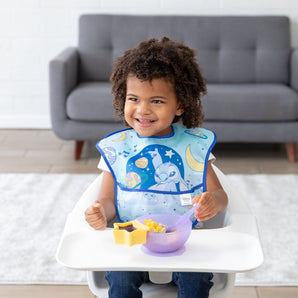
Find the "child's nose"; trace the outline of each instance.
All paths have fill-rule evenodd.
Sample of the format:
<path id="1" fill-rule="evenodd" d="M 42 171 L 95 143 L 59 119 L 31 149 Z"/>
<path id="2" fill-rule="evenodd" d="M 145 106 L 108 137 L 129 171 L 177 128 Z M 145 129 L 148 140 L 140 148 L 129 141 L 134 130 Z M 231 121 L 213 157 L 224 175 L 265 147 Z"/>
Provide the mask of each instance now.
<path id="1" fill-rule="evenodd" d="M 151 113 L 150 104 L 145 102 L 143 102 L 137 107 L 139 108 L 138 111 L 140 114 L 145 115 L 149 114 Z"/>

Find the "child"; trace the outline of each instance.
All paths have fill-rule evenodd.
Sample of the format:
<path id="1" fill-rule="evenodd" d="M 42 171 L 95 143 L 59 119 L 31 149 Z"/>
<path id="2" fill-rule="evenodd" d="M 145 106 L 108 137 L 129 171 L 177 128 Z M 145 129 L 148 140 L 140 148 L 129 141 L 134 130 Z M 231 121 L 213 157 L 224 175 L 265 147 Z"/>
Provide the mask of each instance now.
<path id="1" fill-rule="evenodd" d="M 117 216 L 119 221 L 129 221 L 146 214 L 175 212 L 181 215 L 197 202 L 199 206 L 192 219 L 194 227 L 198 221 L 205 221 L 226 209 L 227 197 L 211 165 L 211 160 L 215 158 L 210 153 L 216 141 L 215 133 L 199 127 L 204 117 L 200 99 L 206 92 L 206 85 L 195 59 L 194 51 L 183 44 L 173 41 L 166 36 L 159 40 L 153 39 L 141 42 L 135 47 L 125 52 L 123 56 L 117 59 L 111 76 L 112 92 L 115 96 L 113 105 L 117 113 L 129 128 L 125 130 L 111 134 L 97 144 L 102 156 L 98 167 L 104 171 L 99 199 L 85 211 L 85 217 L 90 226 L 98 230 L 106 229 L 107 223 Z M 108 271 L 106 277 L 110 286 L 109 293 L 110 297 L 143 297 L 139 287 L 148 280 L 148 272 L 122 272 Z M 208 297 L 212 284 L 212 273 L 187 272 L 173 272 L 173 281 L 178 287 L 178 297 Z"/>

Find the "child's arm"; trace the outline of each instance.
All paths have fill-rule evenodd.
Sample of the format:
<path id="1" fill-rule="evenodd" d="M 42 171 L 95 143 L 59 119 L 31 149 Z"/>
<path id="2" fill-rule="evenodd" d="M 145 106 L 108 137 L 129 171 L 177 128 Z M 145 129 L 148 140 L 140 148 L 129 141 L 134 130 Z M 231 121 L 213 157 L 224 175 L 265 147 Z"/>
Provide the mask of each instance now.
<path id="1" fill-rule="evenodd" d="M 103 172 L 103 178 L 100 192 L 99 199 L 93 203 L 90 207 L 86 209 L 85 214 L 85 218 L 90 226 L 97 230 L 102 230 L 106 228 L 108 222 L 116 216 L 115 201 L 114 180 L 112 174 L 109 172 Z"/>
<path id="2" fill-rule="evenodd" d="M 198 203 L 199 207 L 194 214 L 196 218 L 200 221 L 204 221 L 214 216 L 218 213 L 224 211 L 227 206 L 228 202 L 228 198 L 219 181 L 212 167 L 211 162 L 208 162 L 207 175 L 206 181 L 207 185 L 207 191 L 194 197 L 192 201 L 193 204 Z"/>

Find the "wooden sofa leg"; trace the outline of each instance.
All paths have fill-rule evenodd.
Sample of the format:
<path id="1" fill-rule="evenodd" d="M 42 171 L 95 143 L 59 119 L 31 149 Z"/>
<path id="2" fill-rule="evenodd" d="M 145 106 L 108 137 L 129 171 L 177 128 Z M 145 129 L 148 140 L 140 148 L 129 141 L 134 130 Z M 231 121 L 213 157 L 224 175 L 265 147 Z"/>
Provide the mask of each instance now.
<path id="1" fill-rule="evenodd" d="M 84 144 L 84 141 L 75 141 L 75 147 L 74 158 L 75 160 L 79 160 L 81 156 L 82 149 Z"/>
<path id="2" fill-rule="evenodd" d="M 286 150 L 288 159 L 290 162 L 294 162 L 295 163 L 297 159 L 296 156 L 296 143 L 294 142 L 292 143 L 288 143 L 284 144 L 286 145 Z"/>

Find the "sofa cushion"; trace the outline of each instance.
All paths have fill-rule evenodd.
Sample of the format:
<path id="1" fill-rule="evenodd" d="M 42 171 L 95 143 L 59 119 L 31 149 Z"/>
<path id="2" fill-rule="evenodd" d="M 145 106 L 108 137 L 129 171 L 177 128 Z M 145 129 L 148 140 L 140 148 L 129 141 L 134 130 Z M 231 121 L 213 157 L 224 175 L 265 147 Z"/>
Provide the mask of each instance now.
<path id="1" fill-rule="evenodd" d="M 108 81 L 114 59 L 122 55 L 124 51 L 134 46 L 141 41 L 150 38 L 157 38 L 166 35 L 177 41 L 184 43 L 197 51 L 198 62 L 208 83 L 288 83 L 289 79 L 288 67 L 290 48 L 290 41 L 289 18 L 284 16 L 185 16 L 161 15 L 157 16 L 143 15 L 95 15 L 84 15 L 80 17 L 79 32 L 80 76 L 81 81 Z"/>
<path id="2" fill-rule="evenodd" d="M 298 93 L 285 85 L 279 84 L 207 84 L 208 94 L 202 98 L 202 104 L 206 116 L 205 120 L 214 121 L 212 120 L 221 121 L 289 121 L 298 119 Z"/>
<path id="3" fill-rule="evenodd" d="M 287 86 L 276 84 L 207 84 L 208 94 L 202 98 L 203 108 L 205 112 L 207 121 L 289 121 L 298 119 L 298 94 Z M 73 120 L 111 122 L 115 121 L 114 111 L 112 105 L 113 97 L 111 94 L 111 84 L 104 82 L 90 82 L 86 83 L 82 83 L 68 96 L 66 107 L 68 117 Z"/>
<path id="4" fill-rule="evenodd" d="M 90 82 L 79 84 L 70 94 L 67 99 L 66 108 L 66 113 L 69 118 L 73 120 L 110 122 L 115 119 L 114 115 L 114 111 L 112 105 L 113 97 L 111 93 L 111 84 L 107 82 Z"/>

